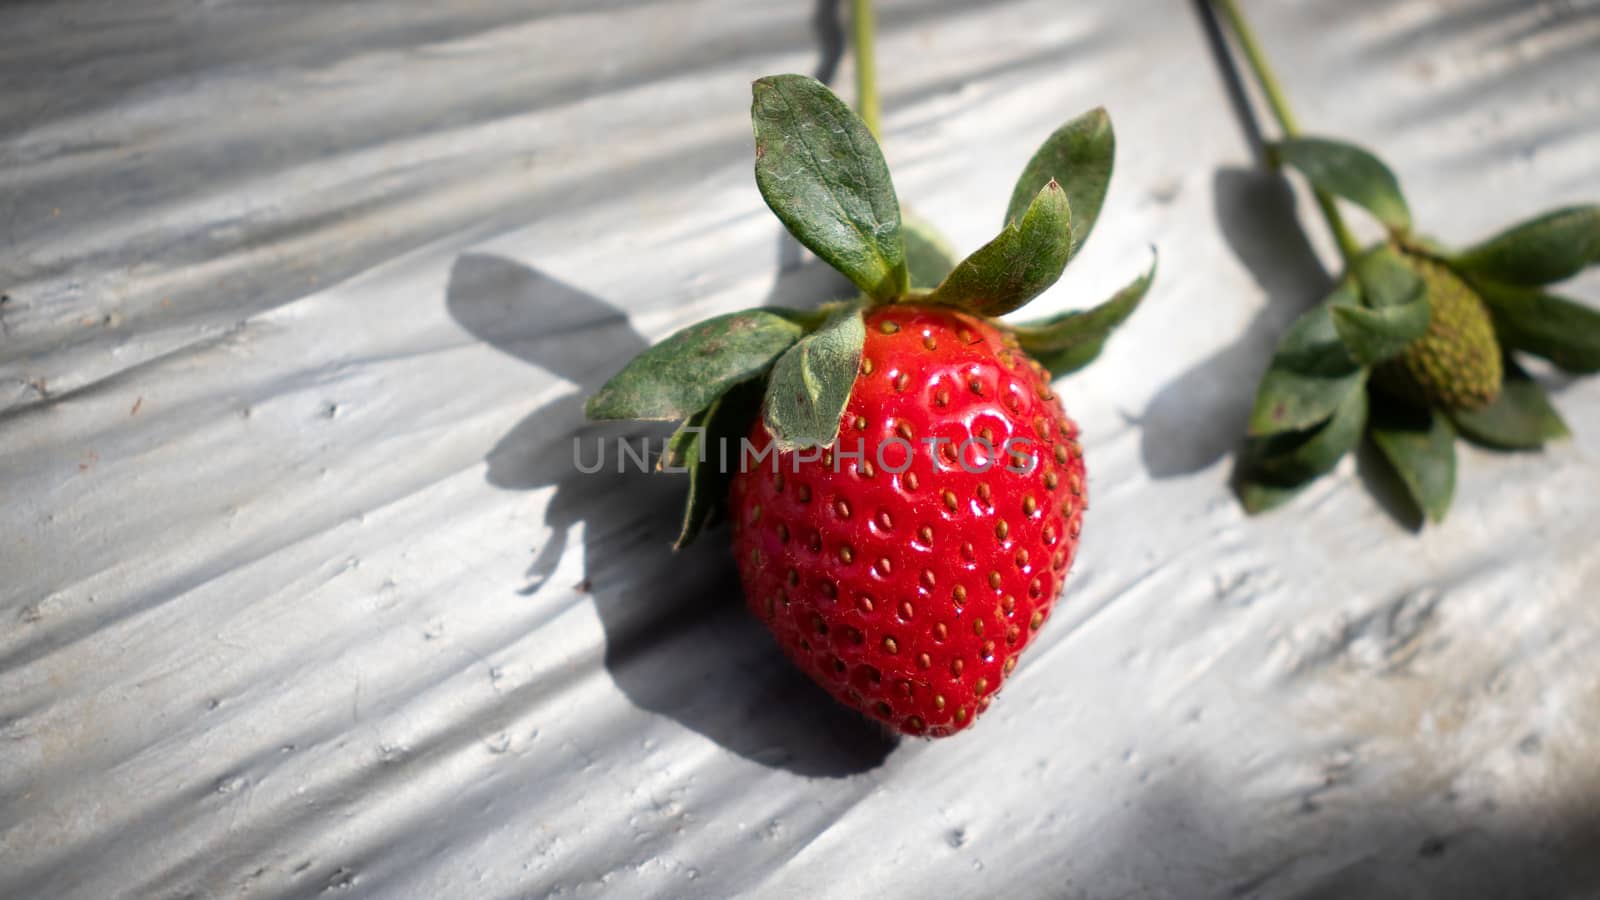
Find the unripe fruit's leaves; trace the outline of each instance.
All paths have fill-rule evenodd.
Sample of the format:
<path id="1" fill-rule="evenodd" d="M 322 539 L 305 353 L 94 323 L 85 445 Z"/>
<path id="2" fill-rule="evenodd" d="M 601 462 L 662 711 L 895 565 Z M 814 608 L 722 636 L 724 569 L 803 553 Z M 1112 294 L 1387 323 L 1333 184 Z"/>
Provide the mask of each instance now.
<path id="1" fill-rule="evenodd" d="M 1426 410 L 1409 408 L 1381 411 L 1373 416 L 1371 435 L 1380 452 L 1394 469 L 1413 501 L 1430 521 L 1441 522 L 1449 509 L 1455 485 L 1456 461 L 1454 446 L 1455 432 L 1445 415 Z"/>
<path id="2" fill-rule="evenodd" d="M 818 330 L 802 339 L 781 356 L 775 364 L 767 386 L 763 409 L 766 425 L 780 451 L 832 445 L 838 434 L 841 414 L 847 403 L 860 365 L 865 332 L 860 308 L 850 306 L 836 310 Z"/>
<path id="3" fill-rule="evenodd" d="M 1272 147 L 1280 162 L 1297 168 L 1318 189 L 1347 199 L 1365 208 L 1391 229 L 1407 230 L 1411 223 L 1410 213 L 1395 176 L 1385 164 L 1369 151 L 1351 144 L 1320 138 L 1301 137 L 1278 142 Z"/>
<path id="4" fill-rule="evenodd" d="M 1370 365 L 1398 355 L 1406 346 L 1426 333 L 1429 321 L 1429 308 L 1424 281 L 1397 251 L 1387 246 L 1380 246 L 1357 261 L 1354 268 L 1365 306 L 1359 306 L 1345 301 L 1331 305 L 1330 312 L 1334 326 L 1353 358 L 1362 365 Z"/>
<path id="5" fill-rule="evenodd" d="M 957 256 L 939 232 L 927 221 L 905 209 L 902 214 L 902 234 L 906 262 L 909 272 L 910 284 L 913 289 L 932 289 L 941 283 L 957 264 Z"/>
<path id="6" fill-rule="evenodd" d="M 1330 308 L 1335 305 L 1349 306 L 1360 301 L 1353 280 L 1345 279 L 1326 300 L 1300 317 L 1285 334 L 1259 387 L 1249 423 L 1249 434 L 1258 437 L 1310 428 L 1330 418 L 1350 391 L 1359 390 L 1364 382 L 1365 372 L 1351 357 L 1335 327 Z"/>
<path id="7" fill-rule="evenodd" d="M 861 119 L 820 82 L 801 75 L 777 75 L 754 82 L 752 116 L 756 146 L 755 172 L 759 189 L 771 209 L 798 240 L 875 299 L 887 299 L 904 292 L 908 285 L 899 209 L 887 165 L 875 140 Z"/>
<path id="8" fill-rule="evenodd" d="M 1239 482 L 1237 489 L 1241 503 L 1249 515 L 1256 515 L 1269 511 L 1283 505 L 1303 490 L 1311 482 L 1307 481 L 1289 485 L 1280 485 L 1254 480 L 1247 476 Z"/>
<path id="9" fill-rule="evenodd" d="M 1088 344 L 1102 344 L 1108 335 L 1134 312 L 1148 291 L 1156 272 L 1158 260 L 1153 258 L 1149 270 L 1116 293 L 1112 298 L 1088 310 L 1074 310 L 1041 320 L 1019 324 L 1011 329 L 1024 350 L 1042 360 Z"/>
<path id="10" fill-rule="evenodd" d="M 1067 196 L 1072 215 L 1073 244 L 1068 257 L 1086 241 L 1097 219 L 1107 192 L 1114 162 L 1115 140 L 1110 118 L 1103 108 L 1096 108 L 1067 122 L 1048 138 L 1030 160 L 1016 184 L 1006 214 L 1006 222 L 1014 222 L 1024 214 L 1042 188 L 1052 179 L 1061 185 Z"/>
<path id="11" fill-rule="evenodd" d="M 1267 511 L 1285 503 L 1312 481 L 1330 470 L 1359 440 L 1367 421 L 1368 397 L 1366 390 L 1356 389 L 1347 393 L 1333 416 L 1325 423 L 1310 431 L 1283 433 L 1263 438 L 1253 438 L 1247 443 L 1241 461 L 1236 488 L 1243 506 L 1252 515 Z"/>
<path id="12" fill-rule="evenodd" d="M 689 490 L 679 536 L 673 548 L 681 549 L 689 545 L 705 527 L 717 518 L 726 501 L 727 485 L 737 464 L 737 457 L 725 458 L 725 453 L 739 453 L 739 440 L 748 432 L 758 410 L 763 391 L 759 383 L 751 381 L 736 385 L 701 412 L 692 417 L 669 440 L 667 454 L 662 461 L 668 467 L 686 466 L 689 476 Z"/>
<path id="13" fill-rule="evenodd" d="M 1488 306 L 1499 338 L 1503 344 L 1548 359 L 1566 371 L 1583 374 L 1600 372 L 1600 311 L 1538 290 L 1480 281 L 1475 284 Z"/>
<path id="14" fill-rule="evenodd" d="M 731 386 L 761 374 L 802 335 L 802 328 L 779 310 L 753 309 L 718 316 L 685 328 L 641 353 L 600 389 L 586 404 L 586 413 L 590 419 L 628 419 L 671 420 L 687 418 L 704 409 Z"/>
<path id="15" fill-rule="evenodd" d="M 1247 469 L 1251 481 L 1288 487 L 1306 482 L 1330 471 L 1345 454 L 1357 444 L 1367 421 L 1368 411 L 1367 391 L 1354 389 L 1345 395 L 1334 414 L 1327 422 L 1307 432 L 1287 432 L 1251 441 L 1246 450 L 1248 457 Z"/>
<path id="16" fill-rule="evenodd" d="M 1418 300 L 1408 304 L 1377 309 L 1348 305 L 1333 305 L 1330 310 L 1334 326 L 1351 356 L 1363 365 L 1372 365 L 1400 354 L 1409 344 L 1426 334 L 1429 322 L 1429 306 L 1425 298 L 1419 296 Z"/>
<path id="17" fill-rule="evenodd" d="M 1451 411 L 1451 416 L 1460 432 L 1472 441 L 1492 448 L 1513 450 L 1538 448 L 1547 442 L 1569 437 L 1569 430 L 1539 384 L 1508 358 L 1505 365 L 1505 375 L 1500 394 L 1489 406 L 1473 411 Z"/>
<path id="18" fill-rule="evenodd" d="M 926 299 L 928 303 L 951 306 L 986 317 L 998 316 L 1020 308 L 1054 283 L 1060 276 L 1070 256 L 1072 244 L 1071 215 L 1066 195 L 1060 185 L 1053 180 L 1044 185 L 1021 219 L 1007 225 L 997 237 L 962 261 Z"/>
<path id="19" fill-rule="evenodd" d="M 1425 293 L 1425 285 L 1421 276 L 1399 251 L 1388 245 L 1379 245 L 1366 253 L 1357 261 L 1354 267 L 1365 304 L 1373 308 L 1382 308 L 1409 304 Z"/>
<path id="20" fill-rule="evenodd" d="M 1455 257 L 1451 262 L 1470 275 L 1517 285 L 1542 285 L 1562 280 L 1576 274 L 1586 266 L 1600 262 L 1600 204 L 1566 208 L 1547 213 L 1512 227 Z"/>

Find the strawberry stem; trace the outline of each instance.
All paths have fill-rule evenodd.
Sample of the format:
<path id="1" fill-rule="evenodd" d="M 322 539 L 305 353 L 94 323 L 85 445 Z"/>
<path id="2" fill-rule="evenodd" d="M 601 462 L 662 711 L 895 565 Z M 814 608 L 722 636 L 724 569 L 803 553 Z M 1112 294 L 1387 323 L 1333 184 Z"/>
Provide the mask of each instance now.
<path id="1" fill-rule="evenodd" d="M 1216 4 L 1229 24 L 1284 136 L 1290 138 L 1300 136 L 1298 123 L 1287 101 L 1286 96 L 1252 29 L 1234 0 L 1216 0 Z M 1359 246 L 1345 224 L 1333 197 L 1322 190 L 1315 190 L 1315 198 L 1346 266 L 1351 266 L 1360 253 Z M 1276 155 L 1268 153 L 1275 168 L 1279 165 Z"/>
<path id="2" fill-rule="evenodd" d="M 875 76 L 874 45 L 874 24 L 870 0 L 853 0 L 852 13 L 853 37 L 855 50 L 856 96 L 858 113 L 875 139 L 881 140 L 879 121 L 880 109 Z"/>

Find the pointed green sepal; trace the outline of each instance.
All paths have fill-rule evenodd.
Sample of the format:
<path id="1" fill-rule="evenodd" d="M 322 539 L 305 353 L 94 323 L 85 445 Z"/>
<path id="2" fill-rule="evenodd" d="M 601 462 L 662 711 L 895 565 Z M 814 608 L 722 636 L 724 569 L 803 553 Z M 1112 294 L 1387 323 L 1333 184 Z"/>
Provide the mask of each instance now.
<path id="1" fill-rule="evenodd" d="M 1378 309 L 1346 305 L 1334 305 L 1330 309 L 1333 325 L 1351 356 L 1363 365 L 1372 365 L 1398 355 L 1411 343 L 1426 334 L 1429 323 L 1429 305 L 1424 297 L 1408 304 Z"/>
<path id="2" fill-rule="evenodd" d="M 799 340 L 804 330 L 792 317 L 798 315 L 775 309 L 752 309 L 715 317 L 680 330 L 637 356 L 588 400 L 585 410 L 589 419 L 627 419 L 672 420 L 689 418 L 705 408 L 732 385 L 762 374 L 781 354 Z"/>
<path id="3" fill-rule="evenodd" d="M 1600 310 L 1532 288 L 1517 287 L 1480 280 L 1473 283 L 1490 309 L 1498 337 L 1503 344 L 1547 359 L 1566 371 L 1582 374 L 1600 372 Z"/>
<path id="4" fill-rule="evenodd" d="M 1359 302 L 1359 293 L 1352 279 L 1344 279 L 1327 299 L 1300 317 L 1285 334 L 1258 389 L 1248 427 L 1250 436 L 1262 437 L 1283 432 L 1309 429 L 1329 419 L 1350 392 L 1363 388 L 1366 372 L 1352 358 L 1336 329 L 1330 310 L 1334 306 L 1350 306 Z"/>
<path id="5" fill-rule="evenodd" d="M 1548 442 L 1568 437 L 1571 433 L 1540 385 L 1508 357 L 1505 362 L 1505 375 L 1499 395 L 1488 407 L 1470 411 L 1453 410 L 1450 415 L 1460 433 L 1475 443 L 1496 449 L 1513 450 L 1537 449 Z"/>
<path id="6" fill-rule="evenodd" d="M 1356 145 L 1322 138 L 1302 137 L 1277 142 L 1272 148 L 1279 161 L 1297 169 L 1318 189 L 1344 198 L 1365 208 L 1388 227 L 1397 231 L 1405 231 L 1411 226 L 1411 215 L 1396 178 L 1390 169 L 1372 153 Z"/>
<path id="7" fill-rule="evenodd" d="M 1054 283 L 1060 276 L 1067 262 L 1072 247 L 1071 214 L 1066 195 L 1060 185 L 1052 180 L 1041 189 L 1020 220 L 1008 224 L 997 237 L 962 261 L 924 301 L 931 303 L 952 306 L 981 316 L 997 316 L 1020 308 Z"/>
<path id="8" fill-rule="evenodd" d="M 678 474 L 688 473 L 703 451 L 705 418 L 722 398 L 716 398 L 710 407 L 690 417 L 680 424 L 668 438 L 662 454 L 658 457 L 655 468 L 659 472 Z"/>
<path id="9" fill-rule="evenodd" d="M 1365 253 L 1357 260 L 1353 269 L 1361 290 L 1361 298 L 1364 305 L 1377 309 L 1409 304 L 1425 293 L 1425 285 L 1421 276 L 1401 252 L 1390 245 L 1378 245 Z"/>
<path id="10" fill-rule="evenodd" d="M 874 299 L 887 300 L 908 289 L 908 275 L 902 246 L 900 213 L 887 165 L 875 140 L 861 119 L 822 83 L 801 75 L 777 75 L 754 82 L 752 116 L 756 147 L 755 173 L 758 187 L 771 209 L 797 239 Z"/>
<path id="11" fill-rule="evenodd" d="M 1331 306 L 1330 312 L 1335 329 L 1353 358 L 1362 365 L 1371 365 L 1396 356 L 1408 345 L 1425 334 L 1429 325 L 1430 309 L 1425 282 L 1397 251 L 1387 246 L 1381 246 L 1359 259 L 1354 267 L 1363 303 L 1358 305 L 1346 299 Z"/>
<path id="12" fill-rule="evenodd" d="M 1532 286 L 1553 283 L 1575 275 L 1588 265 L 1600 263 L 1600 205 L 1583 205 L 1553 211 L 1514 226 L 1487 240 L 1453 257 L 1451 261 L 1458 269 L 1470 275 L 1516 285 Z"/>
<path id="13" fill-rule="evenodd" d="M 1384 405 L 1374 412 L 1370 431 L 1375 445 L 1396 473 L 1411 499 L 1430 522 L 1441 522 L 1451 505 L 1456 477 L 1455 432 L 1446 416 L 1429 410 L 1406 406 L 1391 407 Z"/>
<path id="14" fill-rule="evenodd" d="M 1247 452 L 1251 459 L 1250 470 L 1261 474 L 1264 481 L 1281 484 L 1293 484 L 1309 480 L 1331 471 L 1341 458 L 1358 443 L 1368 415 L 1367 391 L 1357 390 L 1348 393 L 1341 401 L 1333 416 L 1326 422 L 1308 431 L 1282 433 L 1251 441 Z"/>
<path id="15" fill-rule="evenodd" d="M 1014 222 L 1023 215 L 1043 187 L 1053 180 L 1063 187 L 1071 210 L 1073 243 L 1068 256 L 1075 254 L 1087 239 L 1097 219 L 1107 193 L 1114 163 L 1115 139 L 1110 119 L 1104 108 L 1096 108 L 1067 122 L 1051 135 L 1034 154 L 1016 183 L 1006 214 L 1007 223 Z"/>
<path id="16" fill-rule="evenodd" d="M 1073 310 L 1043 319 L 1008 327 L 1025 351 L 1043 361 L 1088 345 L 1102 345 L 1111 332 L 1129 318 L 1145 297 L 1157 271 L 1158 258 L 1152 246 L 1152 261 L 1146 272 L 1124 287 L 1108 300 L 1087 310 Z"/>
<path id="17" fill-rule="evenodd" d="M 831 446 L 837 437 L 842 413 L 847 404 L 860 364 L 865 337 L 865 327 L 859 306 L 851 305 L 835 310 L 818 330 L 800 340 L 777 360 L 768 381 L 763 407 L 765 424 L 780 452 L 801 448 Z"/>
<path id="18" fill-rule="evenodd" d="M 716 521 L 726 503 L 727 485 L 737 467 L 737 457 L 729 459 L 729 453 L 740 453 L 739 439 L 746 436 L 758 411 L 763 391 L 761 383 L 750 381 L 736 385 L 716 400 L 705 410 L 688 420 L 669 440 L 667 454 L 662 458 L 668 470 L 688 470 L 689 489 L 679 536 L 674 544 L 675 549 L 682 549 L 692 543 L 705 527 Z"/>
<path id="19" fill-rule="evenodd" d="M 711 406 L 686 420 L 668 440 L 666 450 L 657 462 L 657 470 L 672 473 L 688 473 L 689 487 L 679 534 L 674 544 L 674 549 L 680 549 L 689 545 L 709 522 L 712 514 L 711 492 L 703 489 L 702 473 L 706 468 L 706 424 L 721 402 L 719 397 Z"/>
<path id="20" fill-rule="evenodd" d="M 1254 480 L 1248 475 L 1241 478 L 1237 486 L 1237 490 L 1241 504 L 1249 515 L 1258 515 L 1280 507 L 1295 497 L 1310 484 L 1310 480 L 1288 485 L 1276 484 Z"/>

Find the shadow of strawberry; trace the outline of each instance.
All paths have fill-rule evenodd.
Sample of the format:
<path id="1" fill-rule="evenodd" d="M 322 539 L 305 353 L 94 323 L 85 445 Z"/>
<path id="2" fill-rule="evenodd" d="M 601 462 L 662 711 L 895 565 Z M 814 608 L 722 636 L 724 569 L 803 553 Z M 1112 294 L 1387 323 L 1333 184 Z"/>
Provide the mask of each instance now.
<path id="1" fill-rule="evenodd" d="M 653 473 L 617 472 L 614 453 L 601 471 L 586 475 L 574 465 L 573 438 L 582 444 L 588 465 L 601 439 L 611 448 L 619 438 L 658 449 L 668 429 L 651 424 L 585 424 L 580 399 L 647 344 L 619 309 L 544 273 L 501 257 L 469 253 L 459 258 L 452 269 L 446 300 L 450 314 L 468 331 L 496 348 L 576 385 L 579 389 L 535 409 L 499 440 L 487 457 L 487 480 L 500 489 L 516 491 L 550 490 L 544 521 L 547 534 L 518 593 L 569 589 L 550 580 L 567 553 L 581 552 L 584 574 L 577 589 L 589 594 L 605 634 L 604 665 L 620 690 L 638 707 L 670 718 L 745 758 L 807 776 L 842 777 L 881 765 L 896 743 L 875 725 L 839 705 L 786 661 L 762 626 L 746 613 L 729 554 L 721 540 L 708 540 L 673 553 L 685 479 Z M 793 262 L 782 274 L 773 298 L 804 292 L 809 303 L 827 294 L 830 268 Z M 573 546 L 573 534 L 581 533 L 581 549 Z"/>

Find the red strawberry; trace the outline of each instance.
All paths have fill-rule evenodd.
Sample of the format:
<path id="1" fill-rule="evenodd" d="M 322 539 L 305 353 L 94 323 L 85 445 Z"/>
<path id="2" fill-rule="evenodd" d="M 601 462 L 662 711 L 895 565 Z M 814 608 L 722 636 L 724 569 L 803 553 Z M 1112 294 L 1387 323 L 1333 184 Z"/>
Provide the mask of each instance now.
<path id="1" fill-rule="evenodd" d="M 756 462 L 754 453 L 732 483 L 730 511 L 735 548 L 747 601 L 796 664 L 841 701 L 908 734 L 942 736 L 966 727 L 983 711 L 1053 607 L 1076 549 L 1085 501 L 1085 473 L 1075 424 L 1066 416 L 1043 368 L 987 321 L 954 310 L 899 304 L 870 310 L 860 369 L 833 450 L 800 456 L 793 450 Z M 760 420 L 749 436 L 759 455 L 771 440 Z M 863 459 L 848 457 L 860 446 Z"/>
<path id="2" fill-rule="evenodd" d="M 999 323 L 1054 283 L 1092 229 L 1108 187 L 1115 143 L 1105 110 L 1094 110 L 1064 124 L 1036 151 L 1014 188 L 997 237 L 958 262 L 928 225 L 902 218 L 883 158 L 868 127 L 823 85 L 800 75 L 761 78 L 753 88 L 757 186 L 793 236 L 855 283 L 861 295 L 808 310 L 763 307 L 728 313 L 683 329 L 636 357 L 586 403 L 590 418 L 683 421 L 664 446 L 661 468 L 689 473 L 689 492 L 678 547 L 689 543 L 726 508 L 747 600 L 794 662 L 841 701 L 905 734 L 943 736 L 967 727 L 984 711 L 1051 610 L 1074 558 L 1085 505 L 1085 471 L 1076 432 L 1049 383 L 1088 364 L 1144 298 L 1155 266 L 1101 305 L 1018 324 Z"/>

